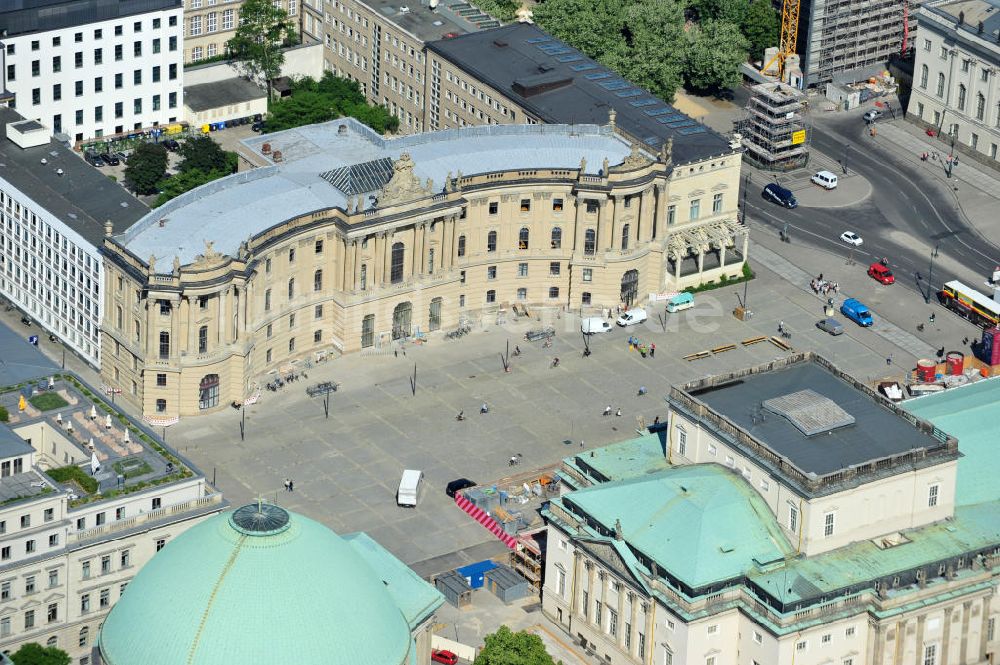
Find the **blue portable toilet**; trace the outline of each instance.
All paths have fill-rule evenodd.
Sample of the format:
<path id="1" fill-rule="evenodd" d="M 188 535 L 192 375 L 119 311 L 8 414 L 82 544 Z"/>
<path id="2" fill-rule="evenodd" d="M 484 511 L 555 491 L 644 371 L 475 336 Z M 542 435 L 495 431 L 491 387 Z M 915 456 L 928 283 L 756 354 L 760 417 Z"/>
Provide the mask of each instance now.
<path id="1" fill-rule="evenodd" d="M 497 567 L 498 564 L 491 560 L 482 561 L 458 568 L 457 572 L 463 576 L 468 582 L 471 588 L 475 589 L 484 587 L 484 581 L 485 573 Z"/>

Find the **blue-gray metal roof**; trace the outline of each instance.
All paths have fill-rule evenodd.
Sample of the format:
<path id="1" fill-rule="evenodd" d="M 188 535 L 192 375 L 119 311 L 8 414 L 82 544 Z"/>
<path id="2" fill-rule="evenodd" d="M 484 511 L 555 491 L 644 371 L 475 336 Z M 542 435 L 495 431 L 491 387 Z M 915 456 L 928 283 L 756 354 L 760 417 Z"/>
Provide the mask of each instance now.
<path id="1" fill-rule="evenodd" d="M 670 138 L 674 140 L 672 157 L 675 164 L 689 163 L 732 152 L 726 138 L 696 121 L 647 91 L 623 78 L 618 73 L 591 59 L 532 24 L 516 23 L 506 26 L 428 43 L 427 49 L 441 56 L 515 102 L 545 123 L 607 123 L 610 108 L 617 112 L 617 123 L 623 130 L 655 151 Z"/>
<path id="2" fill-rule="evenodd" d="M 409 153 L 421 182 L 432 178 L 436 192 L 442 189 L 448 173 L 468 175 L 519 169 L 578 169 L 583 157 L 590 166 L 587 170 L 595 174 L 605 158 L 613 165 L 620 164 L 630 152 L 630 144 L 607 127 L 592 125 L 501 125 L 479 126 L 386 139 L 350 118 L 250 138 L 243 142 L 246 148 L 260 155 L 264 143 L 282 154 L 282 162 L 218 180 L 178 197 L 143 218 L 118 238 L 129 250 L 144 261 L 151 255 L 168 266 L 176 254 L 184 265 L 204 251 L 205 241 L 213 241 L 215 251 L 233 255 L 243 240 L 291 218 L 317 210 L 347 206 L 350 195 L 331 183 L 347 182 L 329 175 L 347 167 L 397 158 L 403 153 Z M 351 179 L 353 192 L 358 183 L 368 183 L 363 195 L 365 208 L 372 204 L 367 195 L 378 191 L 380 179 L 374 169 L 370 178 Z M 337 131 L 342 125 L 348 128 L 343 135 Z"/>
<path id="3" fill-rule="evenodd" d="M 6 0 L 0 4 L 0 31 L 11 37 L 22 34 L 43 32 L 83 25 L 150 12 L 182 7 L 182 0 Z"/>

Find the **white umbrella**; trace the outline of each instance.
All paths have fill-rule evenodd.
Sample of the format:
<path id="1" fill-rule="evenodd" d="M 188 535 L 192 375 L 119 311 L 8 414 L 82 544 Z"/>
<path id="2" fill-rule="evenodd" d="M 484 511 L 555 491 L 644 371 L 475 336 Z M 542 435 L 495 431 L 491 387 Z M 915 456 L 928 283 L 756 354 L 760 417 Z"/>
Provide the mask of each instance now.
<path id="1" fill-rule="evenodd" d="M 57 415 L 56 420 L 57 418 L 57 422 L 61 424 L 63 421 L 63 419 L 60 411 Z"/>
<path id="2" fill-rule="evenodd" d="M 91 450 L 94 450 L 95 448 L 93 437 L 91 437 L 90 436 L 88 445 Z"/>
<path id="3" fill-rule="evenodd" d="M 112 418 L 110 413 L 106 415 L 105 424 L 106 429 L 111 429 L 112 425 Z"/>
<path id="4" fill-rule="evenodd" d="M 50 376 L 48 380 L 48 388 L 51 389 L 54 387 L 54 377 Z"/>
<path id="5" fill-rule="evenodd" d="M 93 420 L 97 418 L 97 413 L 95 404 L 91 406 L 90 415 L 90 419 Z"/>
<path id="6" fill-rule="evenodd" d="M 92 476 L 100 470 L 101 466 L 97 456 L 96 451 L 92 453 L 90 464 Z"/>
<path id="7" fill-rule="evenodd" d="M 73 426 L 72 421 L 66 421 L 66 427 L 67 431 L 72 432 L 73 428 Z"/>
<path id="8" fill-rule="evenodd" d="M 125 444 L 129 444 L 130 440 L 130 436 L 129 431 L 126 427 L 124 434 L 124 442 Z"/>

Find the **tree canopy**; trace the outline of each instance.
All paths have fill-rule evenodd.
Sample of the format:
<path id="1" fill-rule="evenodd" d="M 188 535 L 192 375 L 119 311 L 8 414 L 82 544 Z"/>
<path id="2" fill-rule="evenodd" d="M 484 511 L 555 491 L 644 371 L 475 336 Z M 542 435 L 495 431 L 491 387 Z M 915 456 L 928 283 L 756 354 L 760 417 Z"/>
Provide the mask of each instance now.
<path id="1" fill-rule="evenodd" d="M 514 633 L 506 625 L 502 625 L 496 632 L 485 637 L 485 645 L 474 661 L 474 665 L 555 665 L 552 657 L 548 654 L 540 637 L 523 631 Z"/>
<path id="2" fill-rule="evenodd" d="M 153 194 L 157 192 L 157 183 L 164 177 L 168 163 L 167 152 L 162 145 L 155 143 L 140 143 L 135 149 L 129 158 L 123 174 L 127 185 L 138 194 Z"/>
<path id="3" fill-rule="evenodd" d="M 180 153 L 183 158 L 179 166 L 179 173 L 161 180 L 158 184 L 160 193 L 153 205 L 157 207 L 173 198 L 204 184 L 236 172 L 238 165 L 238 155 L 234 152 L 223 151 L 217 142 L 207 134 L 188 139 L 181 144 Z"/>
<path id="4" fill-rule="evenodd" d="M 36 643 L 26 643 L 14 653 L 10 657 L 15 665 L 69 665 L 71 658 L 63 651 L 54 647 L 44 647 Z"/>
<path id="5" fill-rule="evenodd" d="M 332 72 L 326 72 L 319 81 L 306 77 L 292 82 L 291 95 L 280 100 L 273 104 L 265 124 L 266 130 L 270 132 L 331 120 L 340 117 L 353 117 L 380 133 L 395 132 L 399 126 L 399 120 L 384 107 L 368 104 L 357 82 L 334 76 Z"/>
<path id="6" fill-rule="evenodd" d="M 270 97 L 271 81 L 280 74 L 284 58 L 282 47 L 293 44 L 297 38 L 295 24 L 284 10 L 278 7 L 270 0 L 245 0 L 239 10 L 239 24 L 232 38 L 226 43 L 226 47 L 236 62 L 239 69 L 251 80 L 266 86 Z"/>
<path id="7" fill-rule="evenodd" d="M 777 45 L 777 16 L 767 0 L 656 0 L 547 0 L 533 8 L 534 19 L 542 28 L 632 81 L 668 101 L 673 101 L 676 91 L 683 83 L 699 91 L 731 87 L 739 83 L 738 65 L 746 61 L 750 47 L 761 54 L 766 46 Z M 719 62 L 712 64 L 704 57 L 713 45 L 721 46 Z M 733 37 L 738 38 L 727 43 L 720 40 Z"/>

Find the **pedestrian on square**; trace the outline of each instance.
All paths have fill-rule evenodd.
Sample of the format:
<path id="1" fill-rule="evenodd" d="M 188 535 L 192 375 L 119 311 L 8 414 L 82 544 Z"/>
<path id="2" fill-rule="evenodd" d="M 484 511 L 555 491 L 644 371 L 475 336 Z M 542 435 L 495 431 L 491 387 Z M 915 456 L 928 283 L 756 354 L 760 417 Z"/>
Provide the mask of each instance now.
<path id="1" fill-rule="evenodd" d="M 656 348 L 655 343 L 651 343 L 650 348 L 650 358 L 656 357 L 655 356 L 655 352 Z"/>
<path id="2" fill-rule="evenodd" d="M 891 366 L 892 364 L 892 357 L 891 355 L 886 358 L 886 364 L 887 366 Z"/>
<path id="3" fill-rule="evenodd" d="M 622 409 L 619 407 L 615 413 L 616 417 L 621 417 L 622 415 Z"/>
<path id="4" fill-rule="evenodd" d="M 285 491 L 289 491 L 290 481 L 288 478 L 285 478 L 283 482 L 284 489 Z"/>
<path id="5" fill-rule="evenodd" d="M 612 412 L 612 407 L 609 403 L 609 405 L 607 405 L 603 413 L 603 416 L 610 416 Z"/>
<path id="6" fill-rule="evenodd" d="M 288 491 L 293 493 L 294 489 L 294 481 L 291 479 L 289 479 L 288 484 Z"/>

